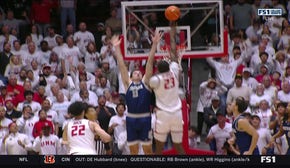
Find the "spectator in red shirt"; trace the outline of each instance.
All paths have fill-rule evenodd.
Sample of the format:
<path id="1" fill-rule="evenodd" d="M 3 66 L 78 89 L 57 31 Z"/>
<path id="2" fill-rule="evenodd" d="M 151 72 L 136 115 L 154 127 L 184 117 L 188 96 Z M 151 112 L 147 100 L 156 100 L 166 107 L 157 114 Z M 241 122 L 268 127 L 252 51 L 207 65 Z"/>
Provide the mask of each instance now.
<path id="1" fill-rule="evenodd" d="M 32 86 L 30 81 L 25 80 L 23 84 L 23 93 L 19 94 L 13 98 L 13 103 L 16 108 L 17 106 L 17 105 L 25 100 L 24 93 L 24 91 L 28 91 L 26 90 L 30 91 L 32 90 Z M 35 94 L 34 92 L 33 99 L 34 101 Z"/>
<path id="2" fill-rule="evenodd" d="M 51 9 L 57 7 L 57 2 L 54 0 L 34 0 L 31 7 L 31 18 L 32 24 L 36 24 L 38 27 L 39 33 L 43 35 L 44 37 L 46 34 L 47 28 L 49 27 L 51 22 L 50 13 Z"/>
<path id="3" fill-rule="evenodd" d="M 45 94 L 45 87 L 43 86 L 39 86 L 37 90 L 37 92 L 35 92 L 33 99 L 35 101 L 39 103 L 39 104 L 43 104 L 42 103 L 47 97 Z"/>
<path id="4" fill-rule="evenodd" d="M 7 90 L 7 94 L 11 97 L 13 98 L 20 94 L 23 94 L 24 93 L 24 89 L 23 86 L 17 84 L 17 76 L 13 74 L 11 75 L 10 75 L 8 79 Z"/>
<path id="5" fill-rule="evenodd" d="M 42 109 L 43 110 L 40 110 L 38 114 L 39 116 L 39 121 L 36 122 L 33 128 L 33 132 L 32 133 L 34 138 L 35 138 L 41 134 L 43 126 L 48 125 L 52 128 L 51 130 L 51 134 L 53 134 L 54 130 L 53 123 L 51 121 L 47 120 L 47 116 L 46 112 Z"/>

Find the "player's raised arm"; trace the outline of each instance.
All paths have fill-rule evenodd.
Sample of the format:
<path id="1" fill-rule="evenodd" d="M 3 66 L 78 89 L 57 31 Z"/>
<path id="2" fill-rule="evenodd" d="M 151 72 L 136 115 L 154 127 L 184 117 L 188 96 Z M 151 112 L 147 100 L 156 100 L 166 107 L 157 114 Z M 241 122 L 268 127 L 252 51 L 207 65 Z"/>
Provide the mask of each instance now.
<path id="1" fill-rule="evenodd" d="M 130 81 L 128 73 L 128 70 L 124 62 L 120 47 L 121 39 L 119 39 L 119 36 L 115 35 L 111 38 L 111 43 L 114 47 L 115 48 L 115 52 L 114 53 L 118 63 L 118 65 L 121 75 L 122 80 L 126 90 L 128 89 Z"/>
<path id="2" fill-rule="evenodd" d="M 171 21 L 170 24 L 170 45 L 169 58 L 171 62 L 170 65 L 170 69 L 173 70 L 174 74 L 178 79 L 181 74 L 182 70 L 181 61 L 182 55 L 178 55 L 180 54 L 184 54 L 180 52 L 179 53 L 176 44 L 176 35 L 177 31 L 176 27 L 176 23 L 175 21 Z"/>
<path id="3" fill-rule="evenodd" d="M 176 27 L 176 22 L 172 21 L 171 23 L 170 21 L 170 60 L 178 63 L 179 59 L 177 52 L 176 43 L 176 30 L 177 32 Z"/>
<path id="4" fill-rule="evenodd" d="M 149 81 L 151 77 L 153 74 L 153 66 L 155 53 L 157 49 L 157 46 L 162 36 L 162 34 L 156 31 L 155 32 L 154 36 L 152 35 L 151 34 L 152 43 L 151 50 L 150 50 L 146 65 L 145 73 L 144 77 L 144 81 L 146 85 L 149 85 Z"/>
<path id="5" fill-rule="evenodd" d="M 103 143 L 107 143 L 111 141 L 111 136 L 99 126 L 99 124 L 90 121 L 89 123 L 91 128 L 92 127 L 94 132 L 98 135 L 99 135 Z"/>

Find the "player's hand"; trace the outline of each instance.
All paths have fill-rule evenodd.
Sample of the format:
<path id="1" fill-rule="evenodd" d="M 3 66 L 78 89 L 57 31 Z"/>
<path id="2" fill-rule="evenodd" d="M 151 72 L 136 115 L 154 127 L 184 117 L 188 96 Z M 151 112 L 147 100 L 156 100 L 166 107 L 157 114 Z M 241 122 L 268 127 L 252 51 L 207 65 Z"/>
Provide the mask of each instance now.
<path id="1" fill-rule="evenodd" d="M 159 42 L 163 35 L 164 34 L 157 31 L 156 30 L 154 35 L 155 36 L 151 35 L 151 39 L 153 43 L 157 44 Z"/>
<path id="2" fill-rule="evenodd" d="M 118 35 L 114 35 L 111 39 L 111 44 L 115 47 L 119 47 L 121 42 L 121 40 Z"/>

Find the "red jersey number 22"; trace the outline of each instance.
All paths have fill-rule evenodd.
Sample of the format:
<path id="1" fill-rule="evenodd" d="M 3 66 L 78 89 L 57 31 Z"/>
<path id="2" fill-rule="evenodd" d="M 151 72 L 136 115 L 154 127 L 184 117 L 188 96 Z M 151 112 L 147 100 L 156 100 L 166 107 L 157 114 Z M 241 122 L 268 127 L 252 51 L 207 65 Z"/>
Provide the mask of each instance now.
<path id="1" fill-rule="evenodd" d="M 81 135 L 85 135 L 85 125 L 73 125 L 72 128 L 71 135 L 74 136 Z"/>

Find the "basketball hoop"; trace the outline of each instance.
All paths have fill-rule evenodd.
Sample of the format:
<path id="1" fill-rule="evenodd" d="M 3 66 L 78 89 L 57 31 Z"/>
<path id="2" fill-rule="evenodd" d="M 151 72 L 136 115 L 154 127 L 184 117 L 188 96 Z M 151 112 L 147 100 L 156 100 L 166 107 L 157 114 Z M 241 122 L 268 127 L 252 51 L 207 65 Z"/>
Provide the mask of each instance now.
<path id="1" fill-rule="evenodd" d="M 181 65 L 182 59 L 186 50 L 187 46 L 183 44 L 179 44 L 181 45 L 176 45 L 177 55 L 178 59 L 178 63 L 181 70 L 182 72 L 182 67 Z M 168 45 L 162 45 L 164 46 L 160 46 L 160 52 L 161 52 L 163 56 L 162 55 L 163 60 L 168 61 L 166 62 L 171 62 L 170 55 L 170 46 Z"/>
<path id="2" fill-rule="evenodd" d="M 169 52 L 170 50 L 170 46 L 168 45 L 163 45 L 165 46 L 160 46 L 160 51 L 162 54 L 163 61 L 164 60 L 168 62 L 170 62 L 170 57 L 168 56 L 170 56 Z"/>
<path id="3" fill-rule="evenodd" d="M 176 26 L 176 37 L 177 41 L 176 46 L 185 42 L 186 48 L 185 52 L 181 51 L 183 54 L 183 59 L 188 58 L 193 59 L 197 58 L 216 57 L 221 57 L 227 55 L 228 50 L 227 45 L 227 37 L 224 31 L 223 10 L 223 1 L 218 0 L 190 1 L 186 0 L 172 1 L 160 1 L 143 1 L 123 2 L 121 3 L 122 15 L 122 26 L 124 37 L 124 41 L 127 41 L 127 34 L 126 29 L 134 24 L 126 20 L 126 16 L 130 15 L 136 18 L 139 23 L 143 26 L 145 30 L 153 34 L 152 29 L 155 29 L 156 31 L 164 33 L 164 36 L 160 42 L 155 55 L 155 58 L 162 58 L 164 53 L 168 54 L 167 53 L 167 47 L 163 48 L 159 47 L 161 46 L 170 44 L 169 32 L 172 26 Z M 171 25 L 159 24 L 164 26 L 155 26 L 157 27 L 148 26 L 146 20 L 139 16 L 144 16 L 144 12 L 151 12 L 155 14 L 164 23 L 168 20 L 164 14 L 164 9 L 169 6 L 175 6 L 180 9 L 180 14 L 179 18 L 181 19 L 185 17 L 189 19 L 187 24 L 178 25 L 179 20 L 175 21 L 176 25 Z M 220 41 L 222 41 L 218 45 L 216 50 L 207 50 L 208 46 L 203 44 L 195 39 L 200 37 L 195 35 L 201 32 L 198 30 L 202 30 L 202 25 L 210 19 L 217 10 L 218 12 L 215 19 L 219 21 L 217 21 L 215 26 L 215 30 L 209 31 L 206 34 L 210 34 L 214 33 L 220 35 Z M 129 45 L 125 43 L 122 48 L 125 58 L 134 60 L 139 59 L 147 59 L 148 55 L 147 53 L 150 51 L 150 45 L 137 45 L 138 52 L 131 53 L 127 49 Z M 188 14 L 199 14 L 205 10 L 209 12 L 202 18 L 195 20 Z M 175 10 L 167 10 L 171 15 L 169 16 L 175 16 Z M 193 26 L 189 24 L 196 22 L 197 25 Z M 146 14 L 146 18 L 148 19 Z M 149 8 L 147 7 L 152 6 Z"/>

